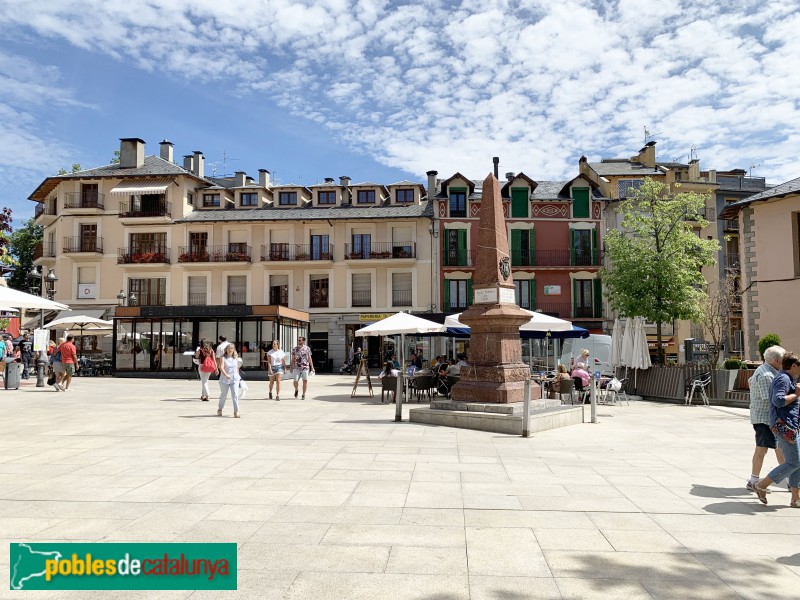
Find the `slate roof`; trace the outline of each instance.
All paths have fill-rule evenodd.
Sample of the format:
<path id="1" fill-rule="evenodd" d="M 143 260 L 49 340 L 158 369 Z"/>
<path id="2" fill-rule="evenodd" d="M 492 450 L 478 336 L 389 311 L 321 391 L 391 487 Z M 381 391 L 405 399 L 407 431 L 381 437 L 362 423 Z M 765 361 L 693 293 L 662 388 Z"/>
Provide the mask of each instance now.
<path id="1" fill-rule="evenodd" d="M 648 167 L 640 163 L 634 162 L 624 159 L 608 159 L 601 162 L 588 163 L 589 165 L 599 176 L 616 176 L 635 175 L 643 177 L 646 176 L 663 176 L 664 172 L 657 168 Z"/>
<path id="2" fill-rule="evenodd" d="M 755 202 L 759 202 L 782 198 L 788 195 L 795 194 L 800 194 L 800 177 L 781 184 L 728 205 L 722 210 L 719 216 L 722 218 L 735 218 L 739 211 L 743 208 Z"/>
<path id="3" fill-rule="evenodd" d="M 575 179 L 564 181 L 537 181 L 538 185 L 531 196 L 531 200 L 536 201 L 546 201 L 551 200 L 568 201 L 573 199 L 563 190 Z M 597 200 L 608 200 L 602 194 L 598 188 L 592 185 L 592 199 Z"/>
<path id="4" fill-rule="evenodd" d="M 199 210 L 191 213 L 182 219 L 177 219 L 175 223 L 223 222 L 278 221 L 301 220 L 341 220 L 364 219 L 375 220 L 413 218 L 433 218 L 433 209 L 431 203 L 427 202 L 419 204 L 376 206 L 360 206 L 350 205 L 331 207 L 316 207 L 309 204 L 292 209 L 267 207 L 243 210 L 231 209 L 209 210 Z"/>

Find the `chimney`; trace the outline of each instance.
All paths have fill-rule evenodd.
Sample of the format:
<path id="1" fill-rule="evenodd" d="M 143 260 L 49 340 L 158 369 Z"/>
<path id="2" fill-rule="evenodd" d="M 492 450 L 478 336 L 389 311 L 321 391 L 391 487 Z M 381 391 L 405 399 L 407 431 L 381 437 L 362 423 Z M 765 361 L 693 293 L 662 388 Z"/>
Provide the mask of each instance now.
<path id="1" fill-rule="evenodd" d="M 194 159 L 193 163 L 194 169 L 194 174 L 200 177 L 204 177 L 204 159 L 202 151 L 194 151 Z"/>
<path id="2" fill-rule="evenodd" d="M 434 196 L 435 198 L 438 171 L 434 170 L 431 170 L 426 173 L 428 180 L 428 185 L 427 194 L 428 200 L 433 200 Z"/>
<path id="3" fill-rule="evenodd" d="M 698 181 L 700 178 L 700 168 L 698 159 L 694 159 L 689 162 L 689 167 L 688 176 L 690 181 Z"/>
<path id="4" fill-rule="evenodd" d="M 512 182 L 514 180 L 515 176 L 516 175 L 512 172 L 506 172 L 505 176 L 508 182 Z"/>
<path id="5" fill-rule="evenodd" d="M 139 138 L 120 138 L 120 168 L 141 168 L 144 163 L 144 151 L 145 141 Z"/>
<path id="6" fill-rule="evenodd" d="M 650 141 L 640 150 L 636 160 L 641 164 L 647 167 L 656 168 L 656 154 L 655 149 L 656 141 Z"/>
<path id="7" fill-rule="evenodd" d="M 343 189 L 342 192 L 342 204 L 350 204 L 351 202 L 349 189 L 350 181 L 350 176 L 340 176 L 340 184 Z"/>
<path id="8" fill-rule="evenodd" d="M 171 163 L 173 162 L 173 144 L 165 139 L 160 144 L 160 157 L 165 160 Z"/>
<path id="9" fill-rule="evenodd" d="M 333 179 L 335 178 L 328 177 L 324 178 L 324 183 L 327 184 L 334 184 L 335 180 Z"/>
<path id="10" fill-rule="evenodd" d="M 265 169 L 259 169 L 259 185 L 265 189 L 269 187 L 270 183 L 270 172 Z"/>
<path id="11" fill-rule="evenodd" d="M 708 182 L 711 183 L 716 183 L 717 181 L 717 171 L 715 170 L 709 170 L 708 173 Z"/>
<path id="12" fill-rule="evenodd" d="M 242 187 L 246 185 L 246 172 L 242 171 L 237 171 L 234 175 L 234 183 L 235 187 Z"/>
<path id="13" fill-rule="evenodd" d="M 500 161 L 499 157 L 493 157 L 493 161 L 494 169 L 493 167 L 494 176 L 497 180 L 499 177 L 499 161 Z"/>
<path id="14" fill-rule="evenodd" d="M 186 171 L 193 172 L 194 172 L 193 165 L 193 156 L 191 155 L 184 155 L 183 158 L 184 159 L 183 163 L 183 167 Z"/>

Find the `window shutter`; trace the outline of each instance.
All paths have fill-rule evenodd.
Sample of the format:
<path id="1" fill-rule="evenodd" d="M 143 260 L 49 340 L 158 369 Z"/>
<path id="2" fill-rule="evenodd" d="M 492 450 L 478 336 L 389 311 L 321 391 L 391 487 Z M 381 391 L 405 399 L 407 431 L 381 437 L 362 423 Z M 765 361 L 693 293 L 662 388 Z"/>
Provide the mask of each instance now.
<path id="1" fill-rule="evenodd" d="M 443 312 L 450 312 L 450 280 L 446 279 L 444 281 L 443 297 L 444 295 L 443 302 Z"/>
<path id="2" fill-rule="evenodd" d="M 575 248 L 576 242 L 575 238 L 576 238 L 574 229 L 570 229 L 570 265 L 573 266 L 575 265 L 576 257 L 576 253 Z M 573 293 L 574 291 L 574 284 L 573 286 Z M 574 292 L 573 295 L 574 298 Z"/>
<path id="3" fill-rule="evenodd" d="M 457 230 L 457 244 L 459 251 L 465 251 L 467 247 L 467 230 Z"/>
<path id="4" fill-rule="evenodd" d="M 515 230 L 511 230 L 511 260 L 512 266 L 518 266 L 522 264 L 521 255 L 521 230 L 513 229 Z"/>
<path id="5" fill-rule="evenodd" d="M 466 306 L 468 307 L 472 305 L 473 301 L 472 279 L 471 278 L 467 280 L 466 289 Z"/>
<path id="6" fill-rule="evenodd" d="M 599 264 L 597 258 L 598 260 L 597 243 L 597 233 L 596 228 L 591 230 L 591 241 L 592 247 L 591 249 L 592 265 L 596 265 Z"/>
<path id="7" fill-rule="evenodd" d="M 600 279 L 595 279 L 593 284 L 594 286 L 594 308 L 593 312 L 595 318 L 602 318 L 602 285 Z"/>
<path id="8" fill-rule="evenodd" d="M 530 283 L 530 310 L 534 311 L 537 309 L 536 300 L 536 280 L 531 278 Z"/>

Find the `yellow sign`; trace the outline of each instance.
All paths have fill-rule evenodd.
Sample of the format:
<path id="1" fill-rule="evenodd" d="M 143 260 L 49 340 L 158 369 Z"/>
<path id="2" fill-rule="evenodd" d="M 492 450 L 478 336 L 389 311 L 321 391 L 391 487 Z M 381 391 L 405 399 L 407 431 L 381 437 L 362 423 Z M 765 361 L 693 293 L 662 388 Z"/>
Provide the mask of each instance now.
<path id="1" fill-rule="evenodd" d="M 359 321 L 364 322 L 374 322 L 382 320 L 389 317 L 395 313 L 389 313 L 381 314 L 359 314 Z"/>

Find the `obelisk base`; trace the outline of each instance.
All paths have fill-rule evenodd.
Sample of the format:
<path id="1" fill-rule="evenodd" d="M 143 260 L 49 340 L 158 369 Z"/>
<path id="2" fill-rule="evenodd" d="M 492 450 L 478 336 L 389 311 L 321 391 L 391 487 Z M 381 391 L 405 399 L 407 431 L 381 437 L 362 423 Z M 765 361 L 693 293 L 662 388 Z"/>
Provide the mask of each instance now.
<path id="1" fill-rule="evenodd" d="M 530 369 L 526 364 L 513 364 L 470 365 L 461 369 L 459 382 L 452 389 L 452 399 L 459 402 L 473 402 L 505 404 L 509 403 L 520 402 L 524 401 L 524 381 L 530 377 Z M 541 399 L 541 388 L 536 382 L 531 382 L 531 400 L 537 400 Z"/>

